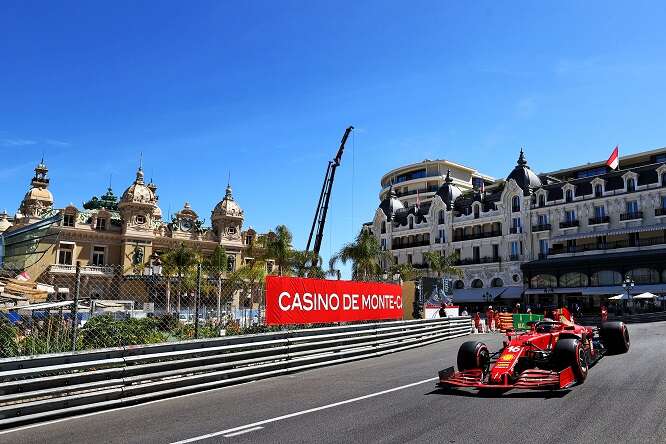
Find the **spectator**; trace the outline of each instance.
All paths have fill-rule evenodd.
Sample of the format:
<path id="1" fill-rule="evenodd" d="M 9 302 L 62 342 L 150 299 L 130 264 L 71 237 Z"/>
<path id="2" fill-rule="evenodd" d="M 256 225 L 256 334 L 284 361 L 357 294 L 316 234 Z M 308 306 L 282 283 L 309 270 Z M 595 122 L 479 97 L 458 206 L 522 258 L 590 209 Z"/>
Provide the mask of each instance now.
<path id="1" fill-rule="evenodd" d="M 463 309 L 461 313 L 461 316 L 467 316 L 469 315 L 467 311 L 467 308 L 465 307 L 463 307 Z"/>
<path id="2" fill-rule="evenodd" d="M 606 322 L 608 319 L 608 311 L 605 305 L 601 305 L 601 320 L 602 322 Z"/>
<path id="3" fill-rule="evenodd" d="M 495 324 L 494 322 L 495 329 L 500 330 L 501 330 L 500 312 L 499 308 L 496 312 L 495 310 L 494 318 Z"/>
<path id="4" fill-rule="evenodd" d="M 514 311 L 513 312 L 517 314 L 518 313 L 520 313 L 520 304 L 518 303 L 517 302 L 514 308 Z"/>
<path id="5" fill-rule="evenodd" d="M 481 313 L 477 312 L 476 313 L 474 316 L 474 321 L 475 329 L 477 333 L 482 333 L 483 331 L 481 319 L 480 314 Z"/>
<path id="6" fill-rule="evenodd" d="M 494 331 L 494 312 L 491 305 L 490 305 L 486 311 L 486 322 L 488 331 Z"/>
<path id="7" fill-rule="evenodd" d="M 447 316 L 446 310 L 445 306 L 446 307 L 445 303 L 442 303 L 440 308 L 439 313 L 440 318 L 446 318 Z"/>

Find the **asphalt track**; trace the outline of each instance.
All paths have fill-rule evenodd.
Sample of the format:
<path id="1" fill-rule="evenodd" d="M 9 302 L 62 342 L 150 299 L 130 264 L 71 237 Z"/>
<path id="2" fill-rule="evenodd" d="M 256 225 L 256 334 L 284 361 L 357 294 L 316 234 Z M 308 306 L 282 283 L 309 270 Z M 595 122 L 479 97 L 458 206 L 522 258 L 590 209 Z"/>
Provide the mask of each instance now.
<path id="1" fill-rule="evenodd" d="M 632 344 L 629 354 L 604 357 L 591 371 L 584 384 L 562 392 L 509 392 L 500 397 L 484 398 L 471 392 L 443 393 L 434 389 L 434 377 L 438 369 L 454 364 L 457 348 L 467 337 L 380 357 L 193 395 L 0 432 L 0 443 L 164 443 L 189 442 L 267 443 L 418 442 L 470 443 L 487 442 L 510 443 L 565 443 L 666 442 L 666 322 L 630 326 Z M 474 335 L 482 339 L 493 349 L 502 342 L 501 334 Z"/>

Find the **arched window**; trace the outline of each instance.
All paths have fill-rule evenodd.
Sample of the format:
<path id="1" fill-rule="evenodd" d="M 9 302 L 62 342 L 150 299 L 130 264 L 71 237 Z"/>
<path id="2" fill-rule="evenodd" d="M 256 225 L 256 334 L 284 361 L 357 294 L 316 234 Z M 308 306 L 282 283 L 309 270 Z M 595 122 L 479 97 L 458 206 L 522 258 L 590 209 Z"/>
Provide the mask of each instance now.
<path id="1" fill-rule="evenodd" d="M 480 214 L 480 205 L 474 205 L 474 218 L 477 219 L 479 218 Z"/>
<path id="2" fill-rule="evenodd" d="M 386 232 L 386 222 L 384 221 L 382 221 L 381 226 L 381 234 L 387 233 Z"/>
<path id="3" fill-rule="evenodd" d="M 530 283 L 530 288 L 540 288 L 557 287 L 557 279 L 555 276 L 548 274 L 540 274 L 531 278 Z"/>
<path id="4" fill-rule="evenodd" d="M 454 287 L 456 289 L 464 289 L 464 282 L 461 280 L 457 280 L 456 282 L 455 280 Z"/>
<path id="5" fill-rule="evenodd" d="M 660 279 L 659 273 L 656 269 L 642 268 L 638 268 L 630 271 L 628 274 L 633 281 L 637 284 L 650 284 L 659 283 Z"/>
<path id="6" fill-rule="evenodd" d="M 545 205 L 545 197 L 542 193 L 538 198 L 538 206 L 540 207 L 544 207 Z"/>
<path id="7" fill-rule="evenodd" d="M 627 192 L 631 192 L 635 191 L 635 182 L 633 178 L 628 178 L 626 182 L 626 184 Z"/>
<path id="8" fill-rule="evenodd" d="M 492 279 L 491 284 L 492 287 L 500 287 L 504 286 L 503 280 L 501 278 L 497 277 Z"/>
<path id="9" fill-rule="evenodd" d="M 483 281 L 480 279 L 474 279 L 471 284 L 472 288 L 483 288 Z"/>
<path id="10" fill-rule="evenodd" d="M 596 186 L 595 184 L 595 189 L 594 193 L 595 197 L 602 197 L 603 193 L 603 188 L 601 184 L 597 184 Z"/>
<path id="11" fill-rule="evenodd" d="M 622 282 L 622 276 L 620 272 L 609 270 L 604 270 L 593 273 L 590 279 L 590 285 L 595 286 L 603 286 L 620 285 Z"/>
<path id="12" fill-rule="evenodd" d="M 561 287 L 582 287 L 588 285 L 588 277 L 584 273 L 576 272 L 571 272 L 565 274 L 561 276 L 559 282 Z"/>
<path id="13" fill-rule="evenodd" d="M 568 202 L 572 202 L 573 200 L 573 191 L 571 190 L 567 190 L 565 194 L 565 201 Z"/>
<path id="14" fill-rule="evenodd" d="M 512 199 L 512 210 L 513 212 L 517 212 L 520 211 L 520 199 L 518 196 L 514 196 Z"/>
<path id="15" fill-rule="evenodd" d="M 438 221 L 439 224 L 443 224 L 445 220 L 445 212 L 444 210 L 440 210 L 439 212 Z"/>

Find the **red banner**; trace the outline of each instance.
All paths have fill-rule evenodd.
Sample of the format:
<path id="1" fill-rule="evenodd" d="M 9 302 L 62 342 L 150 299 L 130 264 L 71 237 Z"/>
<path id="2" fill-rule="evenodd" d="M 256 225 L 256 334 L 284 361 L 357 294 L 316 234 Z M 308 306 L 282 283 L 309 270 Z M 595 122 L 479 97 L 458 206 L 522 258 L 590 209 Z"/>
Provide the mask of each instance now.
<path id="1" fill-rule="evenodd" d="M 402 289 L 400 285 L 383 283 L 329 280 L 273 276 L 266 276 L 266 323 L 272 325 L 324 323 L 369 320 L 403 319 Z"/>

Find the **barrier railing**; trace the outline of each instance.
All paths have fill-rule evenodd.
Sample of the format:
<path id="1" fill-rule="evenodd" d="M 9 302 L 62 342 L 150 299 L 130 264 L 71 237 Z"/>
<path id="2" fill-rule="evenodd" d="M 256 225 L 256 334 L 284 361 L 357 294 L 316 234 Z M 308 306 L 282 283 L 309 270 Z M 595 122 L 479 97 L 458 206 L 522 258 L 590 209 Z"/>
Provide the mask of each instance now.
<path id="1" fill-rule="evenodd" d="M 472 326 L 469 317 L 387 322 L 299 330 L 140 346 L 120 347 L 100 350 L 16 358 L 0 360 L 0 428 L 88 411 L 131 404 L 315 368 L 383 355 L 469 334 Z"/>

